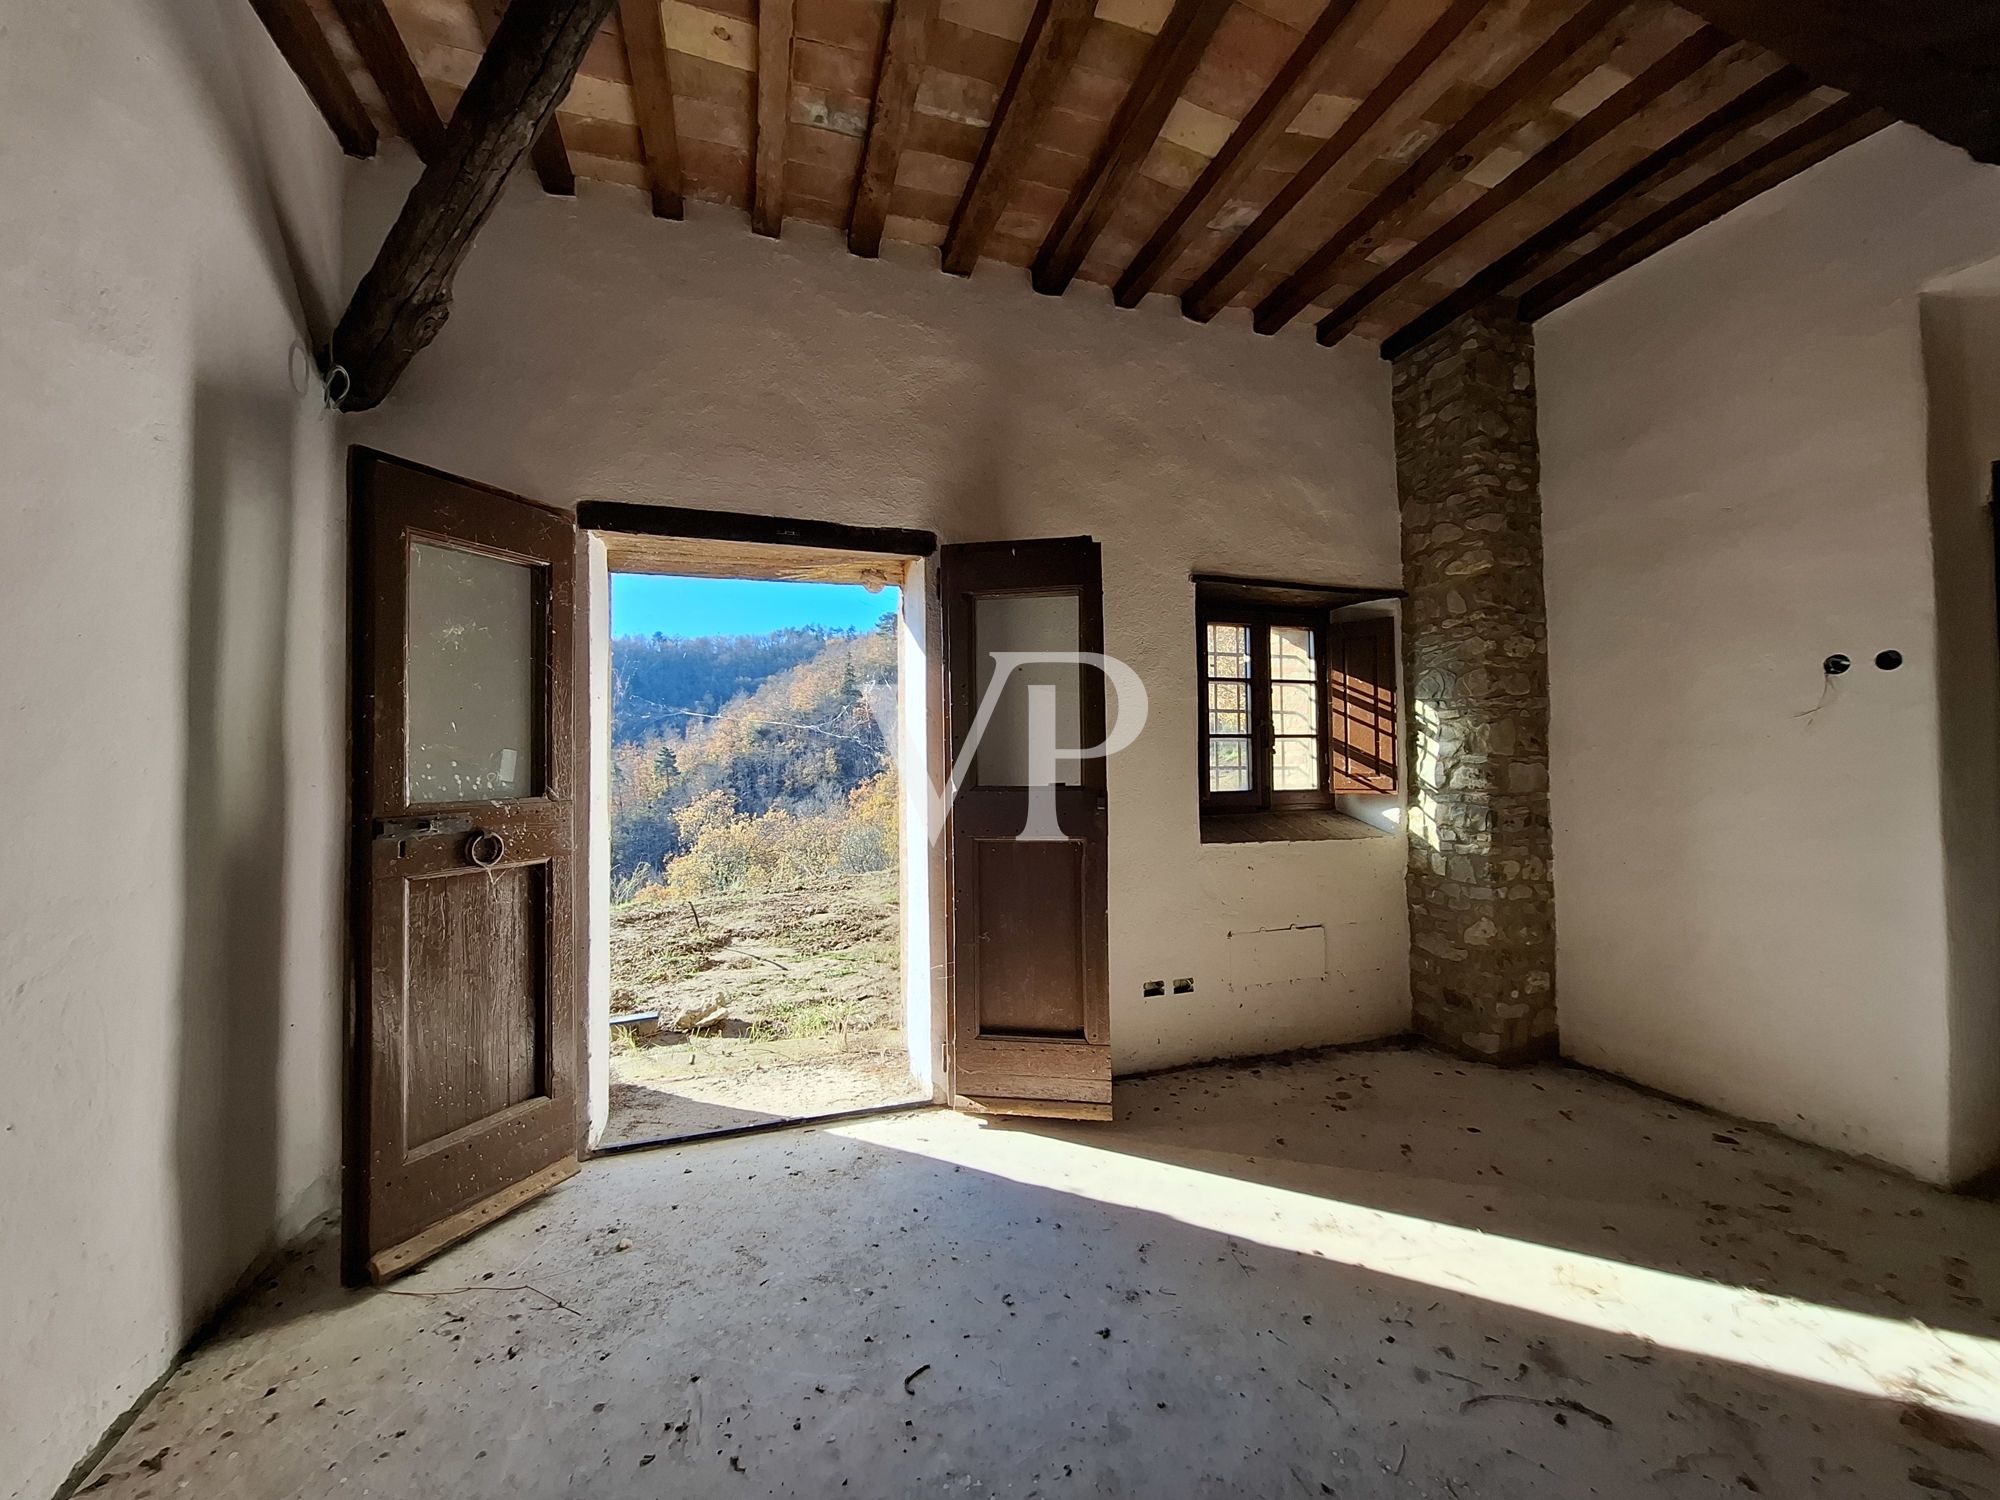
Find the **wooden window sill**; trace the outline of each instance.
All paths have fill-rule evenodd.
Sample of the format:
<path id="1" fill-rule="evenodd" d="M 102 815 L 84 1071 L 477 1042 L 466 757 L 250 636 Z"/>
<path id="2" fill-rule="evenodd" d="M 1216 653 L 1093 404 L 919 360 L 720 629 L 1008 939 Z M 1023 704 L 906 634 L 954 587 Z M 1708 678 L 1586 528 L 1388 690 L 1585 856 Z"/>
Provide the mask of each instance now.
<path id="1" fill-rule="evenodd" d="M 1252 812 L 1204 812 L 1201 817 L 1201 843 L 1206 844 L 1336 841 L 1390 837 L 1390 833 L 1333 809 L 1296 809 Z"/>

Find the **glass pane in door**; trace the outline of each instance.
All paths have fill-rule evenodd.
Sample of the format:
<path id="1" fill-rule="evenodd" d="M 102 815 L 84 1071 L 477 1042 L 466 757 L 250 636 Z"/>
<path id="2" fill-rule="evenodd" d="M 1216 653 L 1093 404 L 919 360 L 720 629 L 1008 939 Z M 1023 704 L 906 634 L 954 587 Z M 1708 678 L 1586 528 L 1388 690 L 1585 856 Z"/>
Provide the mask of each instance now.
<path id="1" fill-rule="evenodd" d="M 532 797 L 540 790 L 537 748 L 537 683 L 541 674 L 535 568 L 440 545 L 413 542 L 410 555 L 408 611 L 407 794 L 410 805 Z"/>
<path id="2" fill-rule="evenodd" d="M 974 752 L 975 784 L 986 787 L 1049 784 L 1083 785 L 1082 763 L 1072 757 L 1055 761 L 1051 780 L 1036 782 L 1030 742 L 1031 692 L 1051 693 L 1056 747 L 1073 750 L 1081 745 L 1082 671 L 1076 663 L 1029 662 L 1014 665 L 1004 678 L 982 739 Z M 1073 593 L 1030 596 L 983 596 L 975 600 L 974 629 L 977 657 L 975 714 L 985 702 L 998 674 L 993 652 L 1079 652 L 1082 622 L 1079 601 Z"/>

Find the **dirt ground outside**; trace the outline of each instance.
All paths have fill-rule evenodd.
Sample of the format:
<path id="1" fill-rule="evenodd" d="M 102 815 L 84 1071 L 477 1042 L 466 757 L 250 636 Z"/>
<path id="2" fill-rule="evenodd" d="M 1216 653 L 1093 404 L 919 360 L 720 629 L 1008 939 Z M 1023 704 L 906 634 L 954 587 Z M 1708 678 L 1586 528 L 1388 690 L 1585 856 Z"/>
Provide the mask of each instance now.
<path id="1" fill-rule="evenodd" d="M 752 1122 L 904 1102 L 924 1096 L 909 1071 L 901 989 L 897 875 L 892 871 L 850 876 L 810 889 L 687 900 L 646 899 L 613 908 L 611 937 L 612 1015 L 610 1119 L 602 1144 L 664 1138 Z M 622 1025 L 620 1017 L 655 1017 Z"/>

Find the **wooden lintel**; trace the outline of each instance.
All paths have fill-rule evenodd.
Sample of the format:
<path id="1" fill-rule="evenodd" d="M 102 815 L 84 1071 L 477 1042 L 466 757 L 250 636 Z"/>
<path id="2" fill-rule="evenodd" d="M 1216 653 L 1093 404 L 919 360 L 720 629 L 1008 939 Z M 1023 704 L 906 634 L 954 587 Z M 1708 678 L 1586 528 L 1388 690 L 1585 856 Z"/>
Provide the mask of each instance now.
<path id="1" fill-rule="evenodd" d="M 1455 291 L 1382 342 L 1382 356 L 1395 360 L 1468 312 L 1501 295 L 1616 214 L 1624 205 L 1718 154 L 1753 128 L 1802 100 L 1813 85 L 1799 69 L 1785 66 L 1691 127 L 1468 280 Z"/>
<path id="2" fill-rule="evenodd" d="M 1010 198 L 1019 168 L 1032 149 L 1042 119 L 1066 77 L 1093 19 L 1093 0 L 1039 0 L 1027 30 L 943 246 L 942 267 L 951 274 L 970 275 L 986 239 Z"/>
<path id="3" fill-rule="evenodd" d="M 1422 273 L 1488 223 L 1498 213 L 1517 202 L 1672 91 L 1685 84 L 1732 48 L 1748 51 L 1716 28 L 1704 26 L 1653 64 L 1596 109 L 1587 114 L 1446 223 L 1350 294 L 1319 323 L 1315 334 L 1322 345 L 1336 344 L 1383 298 Z M 1259 324 L 1259 332 L 1276 331 Z"/>
<path id="4" fill-rule="evenodd" d="M 871 259 L 878 255 L 937 10 L 939 0 L 894 0 L 871 115 L 863 162 L 850 215 L 848 241 L 851 252 Z"/>
<path id="5" fill-rule="evenodd" d="M 751 217 L 754 232 L 774 238 L 780 236 L 784 212 L 784 189 L 791 90 L 794 25 L 794 0 L 757 0 L 756 127 Z"/>
<path id="6" fill-rule="evenodd" d="M 512 0 L 458 105 L 437 153 L 422 174 L 335 330 L 325 357 L 330 377 L 336 367 L 346 378 L 334 391 L 343 409 L 368 409 L 382 401 L 412 357 L 434 337 L 448 315 L 453 276 L 469 245 L 497 201 L 509 175 L 553 113 L 615 0 Z"/>
<path id="7" fill-rule="evenodd" d="M 1528 100 L 1568 86 L 1586 76 L 1613 48 L 1616 34 L 1610 29 L 1627 0 L 1590 0 L 1445 130 L 1417 160 L 1339 229 L 1256 307 L 1253 321 L 1259 332 L 1273 333 L 1329 289 L 1341 264 L 1352 252 L 1366 253 L 1372 238 L 1390 226 L 1407 209 L 1459 175 L 1459 157 Z"/>
<path id="8" fill-rule="evenodd" d="M 250 0 L 250 4 L 347 155 L 371 157 L 378 147 L 378 132 L 305 0 Z"/>
<path id="9" fill-rule="evenodd" d="M 817 549 L 912 558 L 928 557 L 938 549 L 936 534 L 920 529 L 859 526 L 808 518 L 792 518 L 616 501 L 584 501 L 576 508 L 577 525 L 586 530 L 701 541 Z"/>
<path id="10" fill-rule="evenodd" d="M 383 0 L 334 0 L 334 8 L 394 118 L 398 128 L 424 161 L 430 160 L 443 138 L 443 122 L 399 32 Z"/>
<path id="11" fill-rule="evenodd" d="M 620 23 L 655 216 L 677 220 L 683 216 L 683 188 L 674 104 L 659 0 L 619 0 Z"/>
<path id="12" fill-rule="evenodd" d="M 1074 188 L 1044 243 L 1032 271 L 1033 286 L 1045 294 L 1058 295 L 1066 289 L 1109 220 L 1129 182 L 1149 154 L 1176 100 L 1199 62 L 1232 0 L 1179 0 L 1150 47 L 1140 73 L 1129 88 L 1089 172 Z"/>

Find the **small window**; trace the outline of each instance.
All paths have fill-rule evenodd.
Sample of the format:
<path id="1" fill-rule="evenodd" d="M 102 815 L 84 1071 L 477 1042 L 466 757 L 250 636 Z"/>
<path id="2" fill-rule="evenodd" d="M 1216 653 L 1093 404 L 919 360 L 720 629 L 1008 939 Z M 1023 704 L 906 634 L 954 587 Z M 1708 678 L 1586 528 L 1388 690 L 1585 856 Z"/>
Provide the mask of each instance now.
<path id="1" fill-rule="evenodd" d="M 1396 790 L 1396 677 L 1393 621 L 1386 615 L 1344 618 L 1327 609 L 1273 607 L 1238 598 L 1212 596 L 1198 594 L 1198 659 L 1201 667 L 1200 754 L 1203 808 L 1217 811 L 1330 807 L 1336 793 Z"/>

